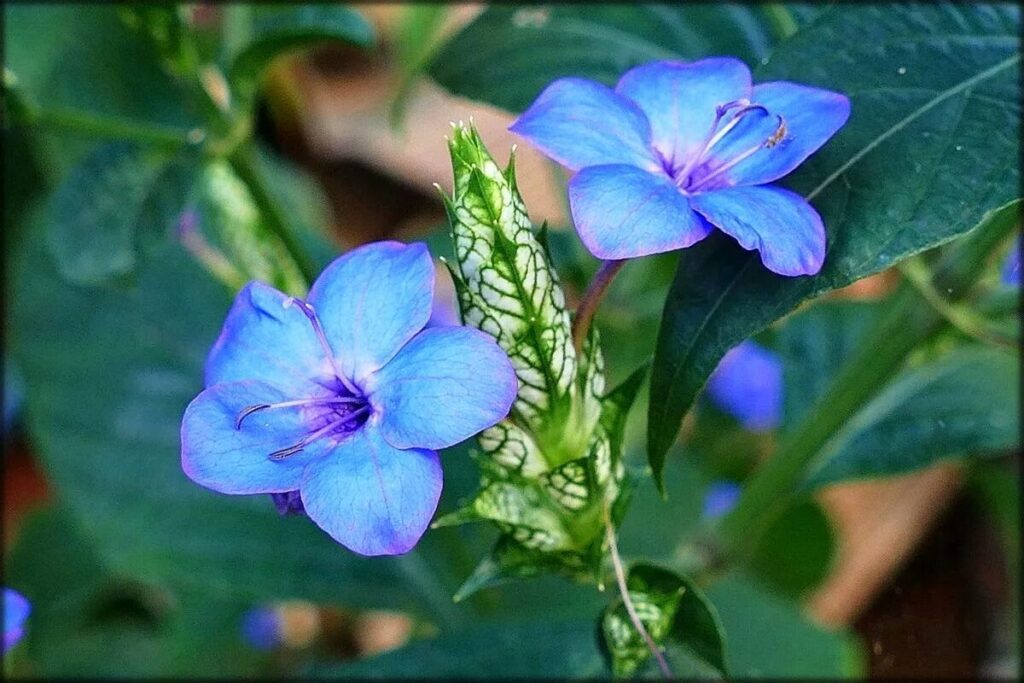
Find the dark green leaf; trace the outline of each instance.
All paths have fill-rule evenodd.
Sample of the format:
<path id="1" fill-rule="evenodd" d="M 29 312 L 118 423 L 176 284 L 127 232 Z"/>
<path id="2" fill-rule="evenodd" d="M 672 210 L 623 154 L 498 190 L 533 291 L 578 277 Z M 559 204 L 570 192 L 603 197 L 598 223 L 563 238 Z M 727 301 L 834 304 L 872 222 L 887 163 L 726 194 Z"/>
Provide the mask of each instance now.
<path id="1" fill-rule="evenodd" d="M 741 575 L 732 574 L 717 581 L 707 589 L 707 596 L 716 608 L 729 639 L 727 658 L 730 674 L 738 679 L 759 678 L 793 679 L 800 678 L 831 679 L 865 676 L 864 658 L 860 645 L 853 634 L 845 631 L 826 629 L 815 624 L 803 614 L 799 605 L 776 596 Z"/>
<path id="2" fill-rule="evenodd" d="M 1014 5 L 847 5 L 833 9 L 780 46 L 758 74 L 758 80 L 787 79 L 845 92 L 853 102 L 850 122 L 786 183 L 811 199 L 822 215 L 828 232 L 828 250 L 823 270 L 814 277 L 785 278 L 764 270 L 756 254 L 743 251 L 733 241 L 718 235 L 682 252 L 674 282 L 667 299 L 655 357 L 648 434 L 649 458 L 657 476 L 686 411 L 726 350 L 776 320 L 804 300 L 852 282 L 918 252 L 950 240 L 977 225 L 985 213 L 1005 205 L 1018 194 L 1019 12 Z"/>
<path id="3" fill-rule="evenodd" d="M 864 334 L 879 315 L 879 303 L 851 301 L 823 301 L 785 321 L 777 336 L 777 349 L 783 364 L 784 393 L 783 430 L 796 426 L 806 413 L 818 400 L 841 367 L 858 349 Z"/>
<path id="4" fill-rule="evenodd" d="M 628 68 L 657 59 L 689 59 L 728 53 L 752 64 L 767 56 L 777 37 L 771 14 L 756 5 L 724 3 L 681 3 L 673 5 L 627 4 L 517 6 L 513 5 L 492 5 L 439 50 L 428 71 L 443 86 L 457 94 L 516 111 L 524 110 L 548 83 L 563 76 L 585 77 L 611 84 Z M 795 22 L 812 13 L 806 6 L 796 5 Z"/>
<path id="5" fill-rule="evenodd" d="M 287 52 L 308 48 L 327 41 L 341 41 L 364 47 L 371 47 L 375 41 L 373 28 L 359 12 L 343 6 L 335 5 L 296 4 L 276 6 L 268 5 L 249 8 L 253 15 L 250 33 L 246 42 L 230 60 L 230 79 L 237 85 L 248 89 L 273 59 Z"/>
<path id="6" fill-rule="evenodd" d="M 535 622 L 503 622 L 492 625 L 476 626 L 469 630 L 413 643 L 398 650 L 349 664 L 317 667 L 309 673 L 319 676 L 350 679 L 367 678 L 451 678 L 480 679 L 521 677 L 530 678 L 590 678 L 607 676 L 607 672 L 597 645 L 591 620 L 557 621 L 547 619 Z"/>
<path id="7" fill-rule="evenodd" d="M 925 467 L 943 458 L 970 455 L 981 455 L 1011 449 L 1019 440 L 1020 401 L 1019 390 L 1020 364 L 1017 354 L 992 349 L 971 347 L 955 350 L 936 360 L 904 370 L 871 401 L 861 409 L 825 447 L 809 477 L 807 487 L 816 487 L 853 478 L 892 475 Z"/>
<path id="8" fill-rule="evenodd" d="M 765 532 L 758 544 L 748 564 L 758 577 L 783 594 L 796 598 L 801 596 L 821 583 L 829 573 L 835 553 L 835 541 L 830 522 L 821 506 L 811 499 L 803 499 L 790 506 Z"/>

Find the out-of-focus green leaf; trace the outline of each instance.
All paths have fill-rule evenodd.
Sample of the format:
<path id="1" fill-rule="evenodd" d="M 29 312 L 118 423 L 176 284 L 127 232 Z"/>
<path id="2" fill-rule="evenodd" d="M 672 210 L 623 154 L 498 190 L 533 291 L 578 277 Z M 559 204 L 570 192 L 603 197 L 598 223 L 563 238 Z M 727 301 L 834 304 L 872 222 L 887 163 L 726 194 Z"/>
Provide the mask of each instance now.
<path id="1" fill-rule="evenodd" d="M 784 397 L 782 423 L 783 430 L 794 427 L 819 398 L 842 366 L 859 347 L 864 334 L 875 320 L 883 303 L 837 300 L 820 302 L 786 320 L 777 334 L 777 349 L 783 364 Z"/>
<path id="2" fill-rule="evenodd" d="M 993 349 L 972 347 L 954 350 L 936 360 L 903 370 L 888 386 L 846 423 L 823 450 L 808 476 L 807 487 L 816 487 L 853 478 L 891 475 L 919 469 L 945 458 L 969 455 L 981 456 L 1009 449 L 1019 442 L 1020 424 L 1020 360 L 1017 354 Z"/>
<path id="3" fill-rule="evenodd" d="M 399 82 L 389 115 L 391 124 L 396 127 L 401 125 L 409 97 L 427 60 L 437 46 L 438 32 L 448 14 L 450 8 L 442 4 L 424 4 L 410 4 L 403 7 L 403 15 L 393 42 L 396 63 L 399 74 Z"/>
<path id="4" fill-rule="evenodd" d="M 246 15 L 252 17 L 246 40 L 230 58 L 229 77 L 236 86 L 246 89 L 253 87 L 262 72 L 273 59 L 287 52 L 306 48 L 328 41 L 341 41 L 365 47 L 373 46 L 375 38 L 373 28 L 359 12 L 344 6 L 315 4 L 296 4 L 292 5 L 264 5 L 253 7 Z"/>
<path id="5" fill-rule="evenodd" d="M 242 675 L 255 673 L 253 651 L 244 647 L 238 631 L 246 604 L 217 596 L 200 596 L 188 591 L 171 592 L 132 580 L 130 576 L 113 574 L 103 563 L 92 545 L 66 511 L 50 508 L 29 517 L 5 566 L 5 585 L 15 586 L 28 597 L 32 605 L 23 658 L 16 659 L 14 675 L 53 677 L 75 676 L 112 677 Z"/>
<path id="6" fill-rule="evenodd" d="M 777 38 L 771 15 L 758 5 L 730 3 L 700 3 L 646 4 L 602 4 L 590 6 L 568 4 L 491 6 L 439 50 L 428 71 L 443 86 L 457 94 L 521 112 L 552 80 L 566 76 L 585 77 L 611 84 L 632 66 L 659 59 L 693 59 L 711 55 L 733 55 L 753 65 L 768 55 Z M 794 21 L 803 22 L 817 10 L 806 5 L 790 5 Z"/>
<path id="7" fill-rule="evenodd" d="M 716 234 L 681 253 L 675 281 L 668 294 L 655 357 L 648 428 L 649 457 L 656 476 L 687 410 L 726 350 L 790 311 L 800 302 L 869 275 L 911 255 L 962 235 L 1019 194 L 1017 123 L 1019 119 L 1019 8 L 1012 5 L 846 5 L 832 9 L 782 44 L 756 73 L 758 80 L 786 79 L 843 92 L 851 98 L 852 112 L 848 124 L 785 183 L 812 200 L 824 219 L 829 244 L 823 270 L 815 276 L 786 278 L 764 269 L 756 253 L 746 252 L 730 239 Z"/>
<path id="8" fill-rule="evenodd" d="M 798 598 L 822 582 L 831 569 L 835 551 L 835 541 L 830 522 L 823 509 L 812 499 L 803 499 L 793 504 L 765 531 L 749 561 L 749 568 L 771 587 L 788 596 Z"/>
<path id="9" fill-rule="evenodd" d="M 80 284 L 96 284 L 130 273 L 137 264 L 136 229 L 141 209 L 159 168 L 158 160 L 139 147 L 129 143 L 109 143 L 97 148 L 73 168 L 52 197 L 49 208 L 48 227 L 48 244 L 62 277 Z"/>
<path id="10" fill-rule="evenodd" d="M 318 666 L 307 672 L 318 677 L 355 679 L 362 678 L 462 678 L 467 679 L 516 678 L 591 678 L 608 676 L 597 644 L 591 619 L 567 621 L 545 619 L 534 622 L 507 621 L 481 626 L 433 639 L 414 642 L 398 650 L 348 664 Z"/>
<path id="11" fill-rule="evenodd" d="M 755 678 L 812 678 L 816 679 L 855 678 L 865 676 L 864 657 L 860 643 L 852 633 L 841 630 L 830 630 L 817 625 L 802 614 L 800 606 L 775 595 L 739 574 L 732 574 L 712 584 L 705 592 L 717 610 L 729 639 L 727 658 L 730 674 L 740 680 Z"/>

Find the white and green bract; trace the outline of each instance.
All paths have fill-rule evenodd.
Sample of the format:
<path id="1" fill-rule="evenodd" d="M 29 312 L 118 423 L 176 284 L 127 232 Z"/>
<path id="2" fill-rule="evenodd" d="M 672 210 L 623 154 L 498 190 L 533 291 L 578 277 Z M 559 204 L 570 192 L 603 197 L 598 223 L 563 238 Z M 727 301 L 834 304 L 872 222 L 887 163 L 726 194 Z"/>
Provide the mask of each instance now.
<path id="1" fill-rule="evenodd" d="M 491 521 L 504 532 L 489 557 L 485 558 L 455 596 L 458 600 L 489 584 L 511 578 L 556 572 L 580 580 L 602 580 L 604 555 L 603 510 L 610 504 L 614 520 L 620 515 L 625 469 L 620 458 L 625 416 L 644 373 L 639 373 L 605 397 L 603 362 L 597 330 L 592 328 L 579 354 L 573 346 L 570 314 L 542 238 L 535 234 L 517 186 L 513 161 L 503 171 L 491 157 L 473 127 L 455 126 L 449 143 L 455 178 L 453 197 L 444 197 L 454 241 L 457 267 L 453 273 L 464 323 L 492 335 L 509 356 L 519 379 L 519 393 L 509 418 L 483 432 L 478 439 L 480 450 L 475 456 L 482 472 L 481 488 L 468 504 L 434 522 L 436 527 L 479 521 Z"/>

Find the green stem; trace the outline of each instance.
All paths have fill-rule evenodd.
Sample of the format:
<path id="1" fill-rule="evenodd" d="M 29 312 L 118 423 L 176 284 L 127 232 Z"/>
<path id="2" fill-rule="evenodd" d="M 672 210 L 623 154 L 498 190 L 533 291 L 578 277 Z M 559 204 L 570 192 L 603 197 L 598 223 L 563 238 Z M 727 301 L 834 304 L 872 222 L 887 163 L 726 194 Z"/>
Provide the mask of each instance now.
<path id="1" fill-rule="evenodd" d="M 272 195 L 263 173 L 256 162 L 255 152 L 251 145 L 245 144 L 237 147 L 230 155 L 228 159 L 239 178 L 247 185 L 261 213 L 265 218 L 269 227 L 281 240 L 287 250 L 291 255 L 309 285 L 313 282 L 317 274 L 313 261 L 290 229 L 288 222 L 276 199 Z"/>
<path id="2" fill-rule="evenodd" d="M 804 475 L 806 468 L 838 429 L 888 381 L 910 352 L 949 322 L 934 309 L 921 301 L 919 293 L 912 285 L 905 283 L 894 296 L 883 317 L 868 334 L 858 353 L 847 362 L 803 421 L 785 439 L 777 451 L 749 480 L 736 506 L 722 520 L 709 540 L 714 562 L 740 560 L 748 556 L 765 530 L 787 506 Z M 1017 207 L 1014 203 L 988 215 L 980 226 L 940 263 L 932 285 L 939 291 L 946 291 L 953 301 L 966 297 L 983 268 L 988 255 L 1016 225 Z"/>
<path id="3" fill-rule="evenodd" d="M 67 108 L 47 109 L 32 105 L 28 111 L 28 121 L 43 126 L 63 129 L 94 137 L 116 139 L 125 139 L 144 144 L 170 149 L 176 149 L 186 145 L 200 143 L 206 135 L 200 128 L 189 131 L 149 124 L 144 124 L 124 119 Z"/>
<path id="4" fill-rule="evenodd" d="M 766 3 L 762 8 L 779 39 L 784 40 L 797 32 L 799 28 L 792 14 L 786 6 L 782 3 Z"/>

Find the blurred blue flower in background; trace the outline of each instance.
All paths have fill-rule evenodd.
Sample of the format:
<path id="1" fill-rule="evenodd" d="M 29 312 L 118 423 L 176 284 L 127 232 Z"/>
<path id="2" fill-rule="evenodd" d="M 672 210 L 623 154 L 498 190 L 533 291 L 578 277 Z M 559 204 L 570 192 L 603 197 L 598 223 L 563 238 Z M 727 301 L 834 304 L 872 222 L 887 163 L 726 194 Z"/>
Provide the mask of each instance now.
<path id="1" fill-rule="evenodd" d="M 282 641 L 281 631 L 282 627 L 282 618 L 274 608 L 267 606 L 259 606 L 250 609 L 244 614 L 241 627 L 241 633 L 244 640 L 252 647 L 261 651 L 271 650 L 279 646 Z"/>
<path id="2" fill-rule="evenodd" d="M 1018 237 L 1014 244 L 1003 265 L 1001 280 L 1003 284 L 1013 286 L 1019 286 L 1021 282 L 1020 273 L 1020 252 L 1022 247 L 1020 237 Z"/>
<path id="3" fill-rule="evenodd" d="M 709 520 L 717 519 L 731 510 L 740 496 L 741 488 L 738 483 L 727 480 L 721 480 L 711 484 L 705 494 L 702 510 L 702 517 Z"/>
<path id="4" fill-rule="evenodd" d="M 404 554 L 418 542 L 433 515 L 443 486 L 438 449 L 449 447 L 497 423 L 508 413 L 517 391 L 517 380 L 509 359 L 488 334 L 467 327 L 425 327 L 432 310 L 434 267 L 425 245 L 379 242 L 352 250 L 330 264 L 312 285 L 306 302 L 286 295 L 267 285 L 252 281 L 239 292 L 206 363 L 206 389 L 186 408 L 181 427 L 181 459 L 184 472 L 200 485 L 227 494 L 290 494 L 274 498 L 286 511 L 296 511 L 295 490 L 306 514 L 343 546 L 363 555 Z"/>
<path id="5" fill-rule="evenodd" d="M 3 432 L 5 440 L 9 438 L 20 414 L 24 397 L 24 384 L 20 374 L 11 358 L 5 356 L 3 371 Z"/>
<path id="6" fill-rule="evenodd" d="M 747 429 L 753 431 L 767 431 L 777 427 L 781 418 L 783 395 L 783 374 L 781 361 L 775 353 L 750 340 L 746 340 L 727 352 L 709 380 L 707 389 L 710 399 L 719 407 L 733 416 Z"/>
<path id="7" fill-rule="evenodd" d="M 20 641 L 24 634 L 24 625 L 31 611 L 31 605 L 25 597 L 13 589 L 3 588 L 3 627 L 4 631 L 3 652 L 7 651 Z"/>
<path id="8" fill-rule="evenodd" d="M 717 228 L 736 239 L 743 248 L 758 250 L 764 266 L 777 273 L 790 276 L 818 273 L 823 263 L 826 243 L 824 228 L 818 212 L 800 195 L 770 183 L 790 173 L 838 131 L 849 117 L 850 101 L 843 94 L 782 81 L 753 85 L 748 67 L 737 59 L 715 57 L 692 62 L 660 61 L 633 68 L 622 76 L 613 90 L 595 81 L 571 77 L 554 80 L 509 128 L 550 157 L 576 173 L 567 186 L 575 228 L 588 249 L 600 259 L 626 259 L 689 247 Z"/>

